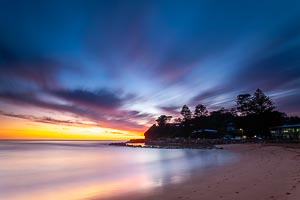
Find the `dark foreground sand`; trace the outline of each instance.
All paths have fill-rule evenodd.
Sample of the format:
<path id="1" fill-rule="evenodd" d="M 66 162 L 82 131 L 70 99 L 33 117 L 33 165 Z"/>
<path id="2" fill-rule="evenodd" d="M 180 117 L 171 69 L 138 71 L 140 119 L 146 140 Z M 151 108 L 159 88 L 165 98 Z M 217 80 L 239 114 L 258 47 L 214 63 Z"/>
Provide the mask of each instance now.
<path id="1" fill-rule="evenodd" d="M 195 172 L 195 175 L 186 182 L 178 184 L 164 186 L 150 193 L 134 193 L 119 197 L 114 199 L 129 199 L 134 200 L 141 199 L 152 200 L 156 199 L 169 200 L 177 199 L 224 200 L 263 200 L 267 199 L 272 200 L 300 200 L 300 147 L 292 148 L 281 145 L 241 144 L 233 145 L 222 145 L 226 149 L 242 155 L 240 161 L 220 167 L 209 169 L 204 173 L 199 173 Z"/>

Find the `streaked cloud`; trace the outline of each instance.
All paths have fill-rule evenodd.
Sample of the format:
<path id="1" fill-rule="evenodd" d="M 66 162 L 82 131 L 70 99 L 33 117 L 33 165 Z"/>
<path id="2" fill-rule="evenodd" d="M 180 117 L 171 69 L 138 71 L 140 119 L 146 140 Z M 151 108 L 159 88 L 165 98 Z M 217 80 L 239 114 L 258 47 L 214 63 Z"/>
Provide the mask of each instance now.
<path id="1" fill-rule="evenodd" d="M 12 119 L 16 117 L 48 123 L 64 123 L 64 119 L 56 119 L 43 112 L 50 110 L 62 116 L 66 114 L 81 117 L 101 127 L 109 127 L 143 132 L 153 123 L 155 118 L 161 114 L 175 115 L 184 103 L 192 107 L 199 103 L 205 104 L 210 111 L 222 107 L 233 107 L 236 96 L 241 93 L 252 93 L 256 88 L 260 88 L 272 97 L 280 110 L 293 115 L 300 114 L 300 108 L 298 104 L 300 92 L 300 25 L 300 5 L 298 1 L 291 0 L 283 1 L 254 1 L 244 2 L 233 0 L 218 2 L 212 0 L 194 1 L 84 1 L 69 2 L 64 0 L 59 2 L 52 1 L 36 3 L 32 1 L 20 2 L 2 1 L 0 6 L 0 109 L 4 113 L 10 113 Z M 39 114 L 29 114 L 39 109 Z"/>

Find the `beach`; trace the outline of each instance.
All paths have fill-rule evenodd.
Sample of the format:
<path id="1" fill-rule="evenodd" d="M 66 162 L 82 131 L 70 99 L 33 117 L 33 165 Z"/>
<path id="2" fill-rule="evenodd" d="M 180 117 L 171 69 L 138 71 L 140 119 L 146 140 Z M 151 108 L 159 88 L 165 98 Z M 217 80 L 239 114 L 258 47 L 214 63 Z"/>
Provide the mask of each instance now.
<path id="1" fill-rule="evenodd" d="M 128 193 L 122 196 L 115 197 L 111 199 L 130 199 L 134 200 L 141 199 L 199 199 L 204 200 L 208 199 L 237 200 L 241 199 L 246 200 L 261 200 L 265 199 L 276 200 L 298 200 L 300 196 L 300 150 L 299 145 L 291 145 L 288 147 L 284 145 L 250 144 L 235 144 L 233 145 L 221 145 L 225 150 L 229 150 L 240 155 L 240 159 L 236 162 L 232 162 L 222 166 L 215 166 L 204 171 L 195 169 L 192 176 L 184 182 L 176 184 L 168 184 L 148 192 L 143 191 L 139 192 Z"/>
<path id="2" fill-rule="evenodd" d="M 300 148 L 294 144 L 290 146 L 274 144 L 241 144 L 219 145 L 224 149 L 174 149 L 140 148 L 109 146 L 110 141 L 1 141 L 0 146 L 0 199 L 17 200 L 29 199 L 34 200 L 42 199 L 47 200 L 57 199 L 72 200 L 111 200 L 128 199 L 137 200 L 144 199 L 148 200 L 161 199 L 215 199 L 228 200 L 241 199 L 246 200 L 259 199 L 298 200 L 300 195 Z"/>

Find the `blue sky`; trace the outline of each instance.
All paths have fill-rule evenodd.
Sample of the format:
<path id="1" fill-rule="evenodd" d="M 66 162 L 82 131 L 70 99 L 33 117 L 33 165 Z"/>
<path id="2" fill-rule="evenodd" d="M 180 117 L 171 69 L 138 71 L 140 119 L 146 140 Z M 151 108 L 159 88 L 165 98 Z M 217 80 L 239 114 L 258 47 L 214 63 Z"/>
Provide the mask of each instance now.
<path id="1" fill-rule="evenodd" d="M 252 93 L 259 87 L 274 100 L 278 109 L 291 115 L 300 115 L 300 83 L 300 2 L 291 0 L 279 1 L 240 1 L 234 0 L 222 1 L 100 1 L 26 1 L 0 1 L 0 109 L 2 114 L 19 115 L 32 115 L 37 118 L 48 116 L 48 110 L 82 117 L 97 124 L 115 128 L 119 126 L 142 131 L 160 114 L 174 114 L 184 103 L 192 107 L 199 103 L 206 105 L 211 111 L 221 107 L 232 108 L 237 95 L 243 93 Z M 28 105 L 32 107 L 26 110 L 23 106 Z M 33 107 L 37 113 L 31 113 Z"/>

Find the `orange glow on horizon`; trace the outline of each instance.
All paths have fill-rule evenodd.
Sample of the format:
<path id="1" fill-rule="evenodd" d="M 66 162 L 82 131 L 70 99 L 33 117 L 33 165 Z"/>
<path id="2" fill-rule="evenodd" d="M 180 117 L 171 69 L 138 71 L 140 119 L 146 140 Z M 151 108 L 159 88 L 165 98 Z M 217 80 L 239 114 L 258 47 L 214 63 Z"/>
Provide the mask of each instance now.
<path id="1" fill-rule="evenodd" d="M 0 139 L 47 139 L 70 140 L 128 140 L 134 138 L 144 138 L 143 132 L 127 130 L 109 128 L 94 126 L 85 127 L 77 126 L 73 126 L 33 122 L 23 119 L 9 118 L 11 117 L 0 116 Z"/>

